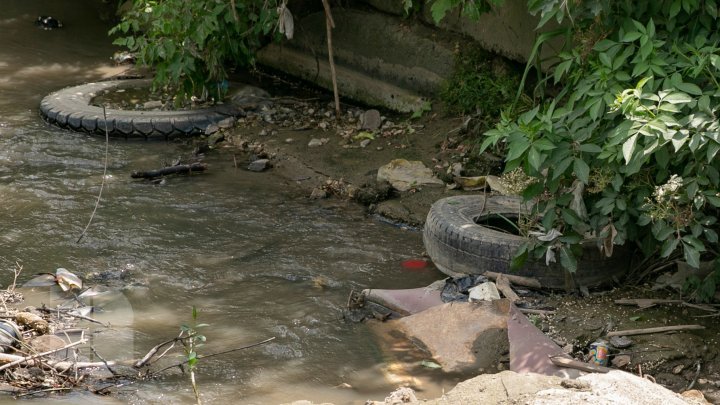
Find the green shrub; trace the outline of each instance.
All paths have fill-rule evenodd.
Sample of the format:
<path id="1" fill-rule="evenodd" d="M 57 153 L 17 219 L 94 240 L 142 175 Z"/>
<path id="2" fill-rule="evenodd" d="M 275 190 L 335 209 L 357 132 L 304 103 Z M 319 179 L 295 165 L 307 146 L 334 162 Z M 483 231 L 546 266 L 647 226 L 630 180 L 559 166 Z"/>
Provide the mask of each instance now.
<path id="1" fill-rule="evenodd" d="M 524 191 L 524 198 L 538 200 L 538 211 L 543 214 L 541 234 L 559 230 L 561 237 L 548 241 L 531 240 L 520 250 L 519 256 L 543 257 L 560 252 L 562 264 L 571 271 L 575 270 L 574 252 L 580 240 L 589 235 L 603 238 L 608 249 L 614 244 L 635 243 L 647 254 L 667 258 L 678 250 L 690 266 L 698 267 L 702 257 L 716 259 L 720 200 L 720 134 L 717 114 L 720 107 L 720 36 L 717 5 L 714 0 L 607 1 L 597 0 L 570 2 L 555 0 L 528 0 L 529 9 L 541 16 L 540 27 L 554 18 L 569 28 L 556 32 L 571 37 L 547 79 L 564 86 L 559 96 L 545 100 L 513 120 L 511 113 L 494 129 L 487 132 L 483 148 L 502 143 L 507 148 L 506 171 L 520 168 L 539 180 Z M 706 278 L 706 283 L 714 283 L 715 276 Z M 714 286 L 697 291 L 714 291 Z"/>
<path id="2" fill-rule="evenodd" d="M 154 87 L 176 93 L 180 102 L 192 96 L 218 99 L 224 91 L 223 81 L 227 78 L 226 65 L 246 66 L 253 61 L 254 53 L 260 45 L 262 38 L 272 33 L 276 23 L 278 0 L 248 0 L 134 0 L 131 8 L 123 16 L 121 22 L 110 30 L 110 34 L 119 36 L 113 43 L 126 47 L 137 54 L 139 63 L 155 68 Z"/>
<path id="3" fill-rule="evenodd" d="M 479 113 L 484 116 L 499 116 L 502 108 L 511 102 L 520 82 L 518 73 L 514 71 L 510 65 L 499 58 L 479 49 L 462 49 L 456 57 L 454 73 L 445 84 L 440 95 L 449 112 L 454 113 Z"/>

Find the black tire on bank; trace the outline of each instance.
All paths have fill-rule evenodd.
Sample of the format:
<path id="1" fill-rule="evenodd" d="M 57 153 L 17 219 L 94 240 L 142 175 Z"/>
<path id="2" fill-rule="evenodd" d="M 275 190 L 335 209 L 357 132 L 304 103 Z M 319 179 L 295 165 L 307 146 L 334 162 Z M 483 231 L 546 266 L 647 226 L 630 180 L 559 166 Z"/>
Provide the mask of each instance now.
<path id="1" fill-rule="evenodd" d="M 523 208 L 518 198 L 499 196 L 485 197 L 481 195 L 449 197 L 438 201 L 430 208 L 424 228 L 423 236 L 425 248 L 429 256 L 441 271 L 452 276 L 483 273 L 489 271 L 536 278 L 545 288 L 556 289 L 572 289 L 582 286 L 590 288 L 606 286 L 623 277 L 629 269 L 630 255 L 622 246 L 616 246 L 612 256 L 608 258 L 599 250 L 595 241 L 589 240 L 584 244 L 583 254 L 578 260 L 578 270 L 572 275 L 555 262 L 548 266 L 543 262 L 528 260 L 523 268 L 510 272 L 510 263 L 516 252 L 525 239 L 520 236 L 479 225 L 476 220 L 494 214 L 500 214 L 516 218 Z"/>
<path id="2" fill-rule="evenodd" d="M 93 105 L 93 99 L 104 92 L 117 89 L 150 87 L 150 79 L 134 79 L 132 80 L 119 80 L 90 83 L 63 89 L 47 95 L 41 102 L 40 113 L 48 122 L 63 128 L 81 132 L 105 135 L 106 124 L 109 136 L 147 138 L 155 137 L 170 138 L 203 134 L 209 125 L 216 124 L 225 119 L 243 115 L 243 110 L 231 104 L 222 104 L 203 109 L 170 111 L 147 111 L 106 109 L 107 120 L 105 120 L 102 107 Z"/>

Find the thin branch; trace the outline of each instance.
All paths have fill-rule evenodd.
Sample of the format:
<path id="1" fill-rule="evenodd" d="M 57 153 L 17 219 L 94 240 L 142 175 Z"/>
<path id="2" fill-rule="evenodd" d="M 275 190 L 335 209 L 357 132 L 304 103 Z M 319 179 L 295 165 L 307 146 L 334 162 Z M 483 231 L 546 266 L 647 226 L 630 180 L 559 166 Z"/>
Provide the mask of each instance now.
<path id="1" fill-rule="evenodd" d="M 109 134 L 107 124 L 107 118 L 105 105 L 102 105 L 105 128 L 106 141 L 105 156 L 104 169 L 101 183 L 100 190 L 97 197 L 96 203 L 88 222 L 76 242 L 76 243 L 80 243 L 80 242 L 87 231 L 94 217 L 100 202 L 105 182 L 107 172 L 109 151 Z"/>
<path id="2" fill-rule="evenodd" d="M 337 84 L 337 79 L 333 55 L 332 38 L 332 30 L 335 26 L 334 20 L 333 20 L 330 7 L 327 0 L 322 0 L 323 6 L 325 11 L 326 19 L 327 44 L 328 48 L 328 56 L 333 87 L 335 106 L 335 116 L 336 120 L 340 119 L 341 112 L 340 107 L 339 96 Z"/>
<path id="3" fill-rule="evenodd" d="M 19 357 L 19 358 L 4 365 L 0 367 L 0 371 L 13 367 L 20 364 L 24 363 L 67 349 L 88 342 L 84 339 L 82 339 L 64 346 L 60 348 L 48 351 L 34 355 L 25 357 L 20 356 L 4 355 L 6 356 Z"/>
<path id="4" fill-rule="evenodd" d="M 275 339 L 275 337 L 272 337 L 260 342 L 259 342 L 246 346 L 238 348 L 231 349 L 206 355 L 198 355 L 197 358 L 198 360 L 225 354 L 233 352 L 247 349 L 261 345 L 269 342 Z M 154 372 L 151 374 L 158 374 L 166 370 L 186 364 L 189 360 L 186 359 L 178 363 L 176 363 Z"/>

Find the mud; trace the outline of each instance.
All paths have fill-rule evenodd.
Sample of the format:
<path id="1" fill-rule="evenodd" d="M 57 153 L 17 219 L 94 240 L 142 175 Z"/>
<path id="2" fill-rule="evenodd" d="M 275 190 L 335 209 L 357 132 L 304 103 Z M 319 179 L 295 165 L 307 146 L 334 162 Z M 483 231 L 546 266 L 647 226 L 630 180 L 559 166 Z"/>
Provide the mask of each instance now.
<path id="1" fill-rule="evenodd" d="M 430 206 L 435 201 L 446 196 L 467 193 L 445 187 L 422 187 L 401 193 L 376 183 L 377 169 L 393 159 L 419 160 L 434 170 L 440 179 L 451 180 L 450 169 L 454 163 L 461 163 L 467 175 L 496 173 L 499 165 L 496 160 L 478 158 L 473 140 L 463 133 L 463 118 L 445 116 L 438 105 L 431 112 L 418 119 L 383 112 L 384 122 L 401 131 L 379 132 L 377 136 L 364 146 L 348 137 L 347 132 L 358 133 L 359 126 L 347 121 L 336 125 L 327 113 L 326 126 L 317 121 L 301 130 L 289 128 L 260 119 L 241 121 L 239 127 L 226 134 L 226 141 L 218 146 L 225 153 L 234 153 L 239 166 L 253 159 L 253 153 L 238 153 L 237 145 L 252 145 L 271 158 L 273 165 L 272 172 L 290 187 L 296 187 L 310 198 L 314 190 L 324 189 L 328 198 L 350 205 L 358 190 L 364 190 L 367 214 L 420 230 Z M 623 355 L 629 356 L 629 362 L 619 368 L 654 380 L 673 391 L 680 392 L 693 388 L 701 390 L 711 402 L 720 403 L 720 362 L 718 358 L 718 329 L 716 313 L 679 304 L 663 305 L 645 309 L 614 304 L 614 300 L 622 298 L 680 298 L 676 290 L 651 291 L 650 286 L 636 287 L 619 285 L 611 291 L 593 292 L 588 297 L 572 294 L 539 294 L 532 297 L 533 307 L 557 311 L 553 315 L 531 316 L 533 322 L 577 359 L 586 360 L 590 344 L 602 338 L 610 331 L 685 324 L 701 324 L 706 330 L 631 336 L 631 346 L 621 349 L 611 349 L 610 361 Z M 330 96 L 320 94 L 303 108 L 333 110 Z M 339 183 L 343 190 L 351 189 L 357 191 L 352 195 L 331 192 Z M 309 146 L 312 139 L 323 139 L 321 146 Z M 345 104 L 344 111 L 356 108 Z"/>

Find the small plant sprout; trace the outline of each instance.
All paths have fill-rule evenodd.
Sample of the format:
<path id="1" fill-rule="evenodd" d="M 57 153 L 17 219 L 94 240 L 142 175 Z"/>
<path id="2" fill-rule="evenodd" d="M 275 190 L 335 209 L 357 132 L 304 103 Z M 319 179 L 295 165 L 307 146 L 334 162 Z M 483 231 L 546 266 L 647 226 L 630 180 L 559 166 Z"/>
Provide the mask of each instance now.
<path id="1" fill-rule="evenodd" d="M 180 337 L 184 347 L 184 353 L 187 360 L 187 365 L 190 375 L 190 380 L 196 399 L 198 405 L 201 405 L 202 403 L 197 385 L 195 375 L 198 360 L 197 349 L 202 346 L 206 340 L 205 336 L 198 333 L 198 330 L 204 327 L 208 326 L 208 324 L 197 323 L 198 313 L 197 309 L 194 305 L 192 308 L 192 324 L 183 324 L 180 328 L 181 330 Z"/>

